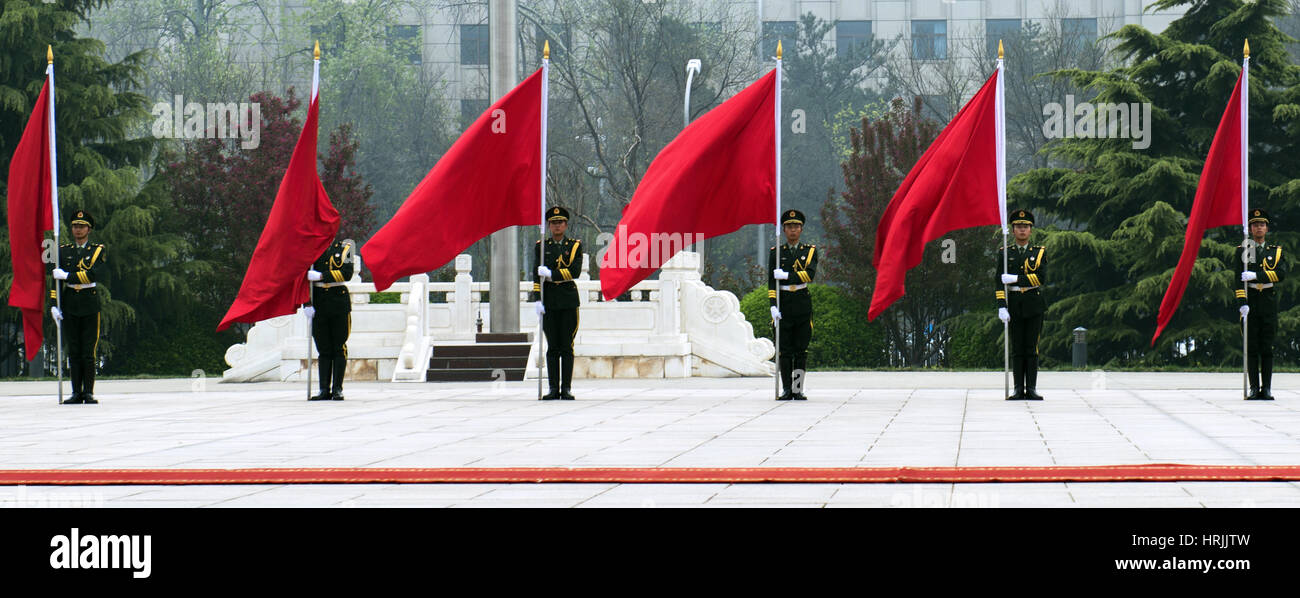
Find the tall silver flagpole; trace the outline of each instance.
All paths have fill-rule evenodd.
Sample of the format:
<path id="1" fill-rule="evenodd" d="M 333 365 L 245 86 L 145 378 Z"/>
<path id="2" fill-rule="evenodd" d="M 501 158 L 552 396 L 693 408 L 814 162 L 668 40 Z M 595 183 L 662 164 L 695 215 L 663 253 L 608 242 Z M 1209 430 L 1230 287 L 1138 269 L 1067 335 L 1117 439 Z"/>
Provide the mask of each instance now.
<path id="1" fill-rule="evenodd" d="M 311 399 L 312 367 L 312 348 L 313 332 L 312 327 L 313 316 L 307 318 L 307 375 L 306 379 L 307 383 L 307 395 L 309 401 Z M 309 103 L 316 100 L 318 94 L 319 84 L 320 52 L 319 41 L 316 41 L 313 52 L 314 66 L 311 97 Z M 311 295 L 312 287 L 312 283 L 309 279 L 308 283 L 309 301 Z"/>
<path id="2" fill-rule="evenodd" d="M 775 139 L 775 187 L 776 209 L 774 222 L 776 241 L 774 267 L 779 269 L 781 265 L 782 226 L 781 221 L 781 135 L 782 124 L 781 91 L 782 63 L 783 49 L 779 39 L 776 50 L 774 123 Z M 776 398 L 780 398 L 781 394 L 780 331 L 780 320 L 774 319 L 774 327 L 776 374 L 774 381 L 776 392 Z M 781 281 L 774 278 L 774 285 L 776 289 L 776 311 L 780 314 L 780 293 Z"/>
<path id="3" fill-rule="evenodd" d="M 1250 51 L 1247 39 L 1243 49 L 1244 54 L 1240 98 L 1240 112 L 1239 119 L 1241 131 L 1241 142 L 1240 154 L 1243 237 L 1243 272 L 1256 252 L 1249 233 L 1248 202 L 1248 110 L 1249 88 L 1249 63 Z M 1249 398 L 1248 386 L 1249 382 L 1248 369 L 1248 313 L 1242 316 L 1243 358 L 1243 398 Z M 1242 280 L 1243 288 L 1247 294 L 1248 303 L 1248 283 Z"/>
<path id="4" fill-rule="evenodd" d="M 54 243 L 54 263 L 56 268 L 61 267 L 59 251 L 60 230 L 61 222 L 59 210 L 57 168 L 55 112 L 55 89 L 52 46 L 47 45 L 47 73 L 50 92 L 48 96 L 50 118 L 48 123 L 49 133 L 50 169 Z M 61 320 L 56 320 L 56 366 L 58 390 L 58 404 L 63 404 L 62 381 L 62 327 Z M 61 287 L 56 279 L 53 284 L 55 289 L 56 306 L 61 313 Z"/>
<path id="5" fill-rule="evenodd" d="M 549 60 L 549 40 L 545 40 L 543 50 L 541 106 L 540 147 L 541 152 L 540 207 L 541 221 L 539 225 L 540 239 L 538 249 L 537 266 L 543 265 L 545 254 L 545 245 L 547 229 L 546 208 L 547 141 L 547 131 Z M 538 400 L 543 397 L 543 370 L 546 362 L 544 352 L 544 315 L 538 315 Z M 544 281 L 538 276 L 539 304 L 544 305 Z"/>
<path id="6" fill-rule="evenodd" d="M 1005 94 L 1003 72 L 1003 42 L 999 39 L 995 105 L 997 177 L 997 189 L 1003 237 L 1003 275 L 1009 274 L 1008 253 L 1008 236 L 1006 193 L 1005 136 Z M 1009 329 L 1009 322 L 1004 322 L 1004 397 L 1010 397 Z M 1005 303 L 1009 306 L 1009 286 L 1004 283 L 1003 295 Z"/>

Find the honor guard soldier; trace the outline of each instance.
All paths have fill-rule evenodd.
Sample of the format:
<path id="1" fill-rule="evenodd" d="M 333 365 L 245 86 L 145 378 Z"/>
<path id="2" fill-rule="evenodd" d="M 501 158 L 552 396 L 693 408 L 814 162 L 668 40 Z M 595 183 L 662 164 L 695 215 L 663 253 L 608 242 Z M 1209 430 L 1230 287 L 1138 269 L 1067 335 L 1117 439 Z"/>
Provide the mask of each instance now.
<path id="1" fill-rule="evenodd" d="M 548 347 L 546 352 L 549 392 L 541 400 L 574 400 L 571 390 L 574 356 L 574 340 L 579 322 L 578 310 L 580 302 L 575 278 L 581 274 L 584 258 L 580 241 L 565 237 L 569 214 L 564 207 L 552 207 L 546 211 L 550 238 L 535 243 L 534 262 L 537 266 L 532 293 L 530 297 L 540 318 Z"/>
<path id="2" fill-rule="evenodd" d="M 1270 223 L 1267 211 L 1252 208 L 1249 219 L 1250 241 L 1244 243 L 1236 249 L 1234 262 L 1238 280 L 1244 283 L 1246 288 L 1237 288 L 1235 292 L 1241 316 L 1246 323 L 1247 363 L 1250 391 L 1247 400 L 1273 400 L 1270 390 L 1273 361 L 1272 348 L 1276 334 L 1278 315 L 1276 284 L 1282 280 L 1286 269 L 1286 261 L 1281 246 L 1267 244 L 1265 239 Z M 1247 254 L 1248 259 L 1243 259 L 1243 254 Z"/>
<path id="3" fill-rule="evenodd" d="M 320 393 L 308 400 L 344 400 L 342 390 L 347 358 L 346 343 L 350 334 L 351 320 L 351 302 L 346 283 L 353 275 L 352 244 L 336 241 L 319 257 L 307 273 L 307 277 L 312 285 L 312 305 L 306 309 L 311 321 L 312 333 L 319 356 Z"/>
<path id="4" fill-rule="evenodd" d="M 771 315 L 779 330 L 780 373 L 783 391 L 777 400 L 807 400 L 803 393 L 807 353 L 812 331 L 812 304 L 808 285 L 815 275 L 819 257 L 815 245 L 799 243 L 805 218 L 799 210 L 786 210 L 782 216 L 783 232 L 787 241 L 780 246 L 770 248 L 768 288 Z M 799 372 L 800 380 L 796 386 L 793 380 L 795 372 Z M 780 292 L 779 309 L 777 299 Z"/>
<path id="5" fill-rule="evenodd" d="M 1043 400 L 1036 390 L 1038 363 L 1038 347 L 1046 306 L 1041 290 L 1044 274 L 1045 248 L 1028 244 L 1035 218 L 1028 210 L 1017 210 L 1010 213 L 1014 242 L 1006 247 L 1006 274 L 1001 274 L 995 295 L 999 304 L 998 317 L 1002 321 L 1009 324 L 1010 359 L 1012 364 L 1015 393 L 1006 400 Z"/>
<path id="6" fill-rule="evenodd" d="M 93 395 L 96 361 L 96 352 L 100 328 L 100 306 L 97 287 L 105 275 L 106 252 L 104 245 L 90 242 L 90 233 L 94 226 L 94 218 L 85 210 L 76 210 L 70 219 L 69 226 L 74 242 L 59 246 L 59 266 L 52 271 L 53 278 L 61 283 L 61 309 L 57 306 L 50 309 L 55 320 L 61 322 L 67 336 L 68 360 L 73 393 L 64 404 L 98 404 Z"/>

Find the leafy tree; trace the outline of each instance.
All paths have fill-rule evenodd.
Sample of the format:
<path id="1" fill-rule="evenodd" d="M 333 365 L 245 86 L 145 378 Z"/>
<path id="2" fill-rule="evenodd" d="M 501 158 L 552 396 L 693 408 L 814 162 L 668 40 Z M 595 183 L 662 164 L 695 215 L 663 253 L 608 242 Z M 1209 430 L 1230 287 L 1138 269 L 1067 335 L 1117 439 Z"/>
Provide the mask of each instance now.
<path id="1" fill-rule="evenodd" d="M 821 210 L 829 242 L 827 255 L 839 257 L 821 262 L 821 269 L 861 306 L 869 305 L 877 274 L 871 264 L 878 223 L 901 182 L 942 128 L 938 122 L 922 116 L 922 103 L 918 97 L 909 111 L 899 99 L 891 103 L 890 110 L 877 120 L 862 119 L 860 127 L 850 129 L 850 156 L 841 164 L 846 188 L 837 198 L 832 192 Z M 906 275 L 906 294 L 878 318 L 888 344 L 890 364 L 910 367 L 950 365 L 946 349 L 952 331 L 950 319 L 970 310 L 993 305 L 993 275 L 997 240 L 987 228 L 956 230 L 944 239 L 928 244 L 921 264 Z"/>
<path id="2" fill-rule="evenodd" d="M 258 148 L 244 151 L 237 140 L 201 139 L 186 143 L 182 152 L 170 157 L 163 173 L 171 189 L 173 205 L 192 248 L 189 258 L 212 264 L 202 293 L 203 303 L 218 308 L 210 314 L 212 329 L 234 299 L 266 221 L 304 122 L 291 115 L 302 105 L 291 87 L 286 99 L 264 92 L 249 97 L 249 102 L 261 104 L 261 142 Z M 355 171 L 352 160 L 358 146 L 346 124 L 331 132 L 328 152 L 320 158 L 324 165 L 322 181 L 342 219 L 339 238 L 363 239 L 369 236 L 374 223 L 369 187 Z"/>
<path id="3" fill-rule="evenodd" d="M 1159 0 L 1151 9 L 1185 8 L 1185 14 L 1159 35 L 1132 24 L 1113 34 L 1123 66 L 1105 71 L 1063 70 L 1054 74 L 1095 92 L 1094 102 L 1151 102 L 1153 140 L 1149 149 L 1134 149 L 1130 139 L 1080 138 L 1049 144 L 1046 152 L 1072 167 L 1035 169 L 1012 180 L 1013 200 L 1061 222 L 1078 223 L 1073 229 L 1047 233 L 1044 240 L 1056 272 L 1070 272 L 1050 285 L 1052 301 L 1043 330 L 1042 352 L 1067 362 L 1072 327 L 1088 327 L 1090 361 L 1116 364 L 1224 365 L 1241 364 L 1241 344 L 1232 292 L 1240 283 L 1233 280 L 1232 249 L 1241 241 L 1241 230 L 1229 226 L 1209 231 L 1180 308 L 1153 349 L 1148 349 L 1160 303 L 1181 253 L 1186 223 L 1205 156 L 1240 71 L 1243 41 L 1249 39 L 1251 48 L 1250 105 L 1250 205 L 1268 209 L 1274 217 L 1270 241 L 1297 248 L 1296 209 L 1300 199 L 1300 155 L 1295 144 L 1300 127 L 1300 71 L 1286 51 L 1291 39 L 1276 28 L 1273 20 L 1286 11 L 1286 0 Z M 1300 324 L 1300 309 L 1292 308 L 1300 283 L 1292 279 L 1280 283 L 1280 361 L 1300 355 L 1294 332 Z"/>
<path id="4" fill-rule="evenodd" d="M 145 167 L 155 140 L 131 136 L 149 118 L 145 97 L 136 92 L 144 76 L 144 56 L 137 52 L 112 63 L 103 58 L 104 44 L 76 33 L 90 12 L 106 2 L 90 0 L 49 3 L 32 0 L 11 0 L 0 7 L 0 176 L 7 177 L 10 160 L 45 79 L 46 45 L 52 43 L 55 56 L 58 170 L 61 213 L 84 208 L 95 216 L 97 226 L 91 238 L 109 247 L 107 284 L 102 287 L 103 323 L 99 354 L 108 359 L 128 346 L 139 325 L 162 317 L 144 305 L 180 303 L 192 278 L 192 266 L 178 262 L 187 244 L 169 228 L 170 206 L 156 185 L 142 183 L 141 168 Z M 7 336 L 0 344 L 0 360 L 22 344 L 18 310 L 4 306 L 0 318 L 11 326 L 0 326 Z M 7 295 L 12 279 L 7 230 L 0 229 L 0 282 Z M 52 357 L 55 338 L 52 328 L 46 336 Z"/>

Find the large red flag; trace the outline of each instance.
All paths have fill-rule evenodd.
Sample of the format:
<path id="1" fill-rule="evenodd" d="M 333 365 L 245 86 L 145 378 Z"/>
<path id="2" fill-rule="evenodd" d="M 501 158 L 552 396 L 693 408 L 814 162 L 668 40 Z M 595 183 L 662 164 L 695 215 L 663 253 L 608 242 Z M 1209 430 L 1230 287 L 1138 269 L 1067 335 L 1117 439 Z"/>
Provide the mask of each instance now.
<path id="1" fill-rule="evenodd" d="M 402 277 L 440 268 L 473 243 L 502 228 L 518 225 L 538 225 L 541 221 L 541 134 L 542 72 L 541 68 L 500 99 L 471 124 L 417 186 L 390 221 L 372 236 L 360 251 L 378 290 L 386 289 Z"/>
<path id="2" fill-rule="evenodd" d="M 34 359 L 43 342 L 43 314 L 45 302 L 45 265 L 41 259 L 45 232 L 53 229 L 50 141 L 50 120 L 49 83 L 48 79 L 40 92 L 33 111 L 11 161 L 9 169 L 7 205 L 13 276 L 8 305 L 22 309 L 24 329 L 25 355 L 29 361 Z"/>
<path id="3" fill-rule="evenodd" d="M 219 332 L 235 322 L 253 323 L 270 318 L 294 313 L 298 306 L 311 300 L 306 273 L 315 261 L 333 241 L 340 224 L 339 213 L 332 205 L 321 183 L 317 169 L 318 97 L 312 99 L 307 118 L 281 183 L 268 220 L 259 239 L 236 299 L 217 328 Z"/>
<path id="4" fill-rule="evenodd" d="M 1206 229 L 1232 224 L 1241 225 L 1243 221 L 1242 136 L 1243 117 L 1241 92 L 1246 70 L 1243 68 L 1221 120 L 1204 164 L 1185 234 L 1184 247 L 1178 264 L 1162 302 L 1158 315 L 1157 327 L 1151 341 L 1152 346 L 1172 317 L 1188 284 Z"/>
<path id="5" fill-rule="evenodd" d="M 878 274 L 868 315 L 870 321 L 903 295 L 905 273 L 920 263 L 925 244 L 953 230 L 969 227 L 1002 223 L 998 186 L 997 82 L 999 74 L 995 73 L 944 129 L 913 167 L 892 198 L 878 226 L 872 263 Z"/>
<path id="6" fill-rule="evenodd" d="M 775 151 L 776 74 L 774 70 L 687 126 L 651 163 L 624 212 L 600 268 L 601 291 L 606 300 L 613 299 L 649 276 L 686 245 L 735 231 L 744 225 L 773 223 L 776 218 Z"/>

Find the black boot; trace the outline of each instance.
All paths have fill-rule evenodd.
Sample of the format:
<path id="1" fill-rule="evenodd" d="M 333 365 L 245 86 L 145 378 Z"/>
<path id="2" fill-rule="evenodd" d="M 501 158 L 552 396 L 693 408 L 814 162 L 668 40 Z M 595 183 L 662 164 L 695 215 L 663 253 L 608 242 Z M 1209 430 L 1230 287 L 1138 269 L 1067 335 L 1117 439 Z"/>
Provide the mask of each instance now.
<path id="1" fill-rule="evenodd" d="M 548 354 L 546 360 L 547 374 L 549 390 L 548 394 L 544 395 L 541 400 L 560 400 L 560 378 L 561 374 L 560 370 L 559 357 Z"/>
<path id="2" fill-rule="evenodd" d="M 337 356 L 333 358 L 332 367 L 332 375 L 331 396 L 332 400 L 338 401 L 345 400 L 342 391 L 342 387 L 345 375 L 347 360 L 345 356 Z"/>
<path id="3" fill-rule="evenodd" d="M 1036 383 L 1038 371 L 1037 356 L 1031 356 L 1026 360 L 1025 379 L 1025 389 L 1024 396 L 1025 400 L 1043 400 L 1043 397 L 1036 392 Z"/>
<path id="4" fill-rule="evenodd" d="M 70 379 L 72 392 L 71 396 L 64 400 L 62 404 L 81 404 L 83 400 L 82 397 L 82 382 L 80 372 L 80 364 L 74 360 L 69 360 L 67 371 Z"/>
<path id="5" fill-rule="evenodd" d="M 791 400 L 793 397 L 792 385 L 793 367 L 793 361 L 791 356 L 787 354 L 783 354 L 780 358 L 779 363 L 780 374 L 782 385 L 782 392 L 777 400 Z"/>
<path id="6" fill-rule="evenodd" d="M 560 398 L 563 400 L 573 400 L 576 398 L 571 393 L 572 377 L 575 357 L 571 356 L 562 356 L 560 360 L 561 364 Z"/>
<path id="7" fill-rule="evenodd" d="M 82 364 L 82 393 L 81 404 L 96 404 L 99 402 L 93 398 L 93 394 L 95 371 L 94 362 Z"/>
<path id="8" fill-rule="evenodd" d="M 1271 355 L 1263 355 L 1261 358 L 1261 382 L 1259 399 L 1264 400 L 1275 400 L 1270 391 L 1272 371 L 1272 360 Z"/>
<path id="9" fill-rule="evenodd" d="M 806 353 L 794 355 L 792 361 L 793 369 L 791 378 L 792 382 L 791 388 L 793 389 L 792 400 L 808 400 L 803 391 L 806 385 L 807 374 L 806 369 Z M 797 383 L 793 382 L 793 376 L 794 372 L 799 372 L 799 379 Z"/>
<path id="10" fill-rule="evenodd" d="M 309 401 L 331 400 L 332 396 L 330 391 L 331 387 L 330 383 L 332 370 L 332 362 L 330 357 L 326 356 L 321 356 L 317 363 L 319 378 L 319 382 L 320 394 L 310 397 Z"/>
<path id="11" fill-rule="evenodd" d="M 1259 390 L 1260 388 L 1260 374 L 1258 369 L 1251 368 L 1248 372 L 1248 377 L 1249 393 L 1246 397 L 1246 400 L 1259 400 L 1262 398 Z"/>
<path id="12" fill-rule="evenodd" d="M 1025 400 L 1025 369 L 1024 360 L 1017 357 L 1012 357 L 1012 378 L 1015 391 L 1012 395 L 1006 398 L 1006 400 Z"/>

